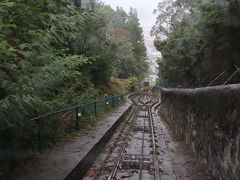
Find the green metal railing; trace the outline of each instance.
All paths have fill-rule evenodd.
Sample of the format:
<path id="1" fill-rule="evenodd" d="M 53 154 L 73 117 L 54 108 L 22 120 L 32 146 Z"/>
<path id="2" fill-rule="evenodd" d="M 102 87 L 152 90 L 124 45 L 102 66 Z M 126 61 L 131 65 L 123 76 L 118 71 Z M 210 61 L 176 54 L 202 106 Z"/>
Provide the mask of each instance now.
<path id="1" fill-rule="evenodd" d="M 97 116 L 99 110 L 100 111 L 101 111 L 110 107 L 114 108 L 116 104 L 118 104 L 119 101 L 123 99 L 123 95 L 120 94 L 112 96 L 106 97 L 105 97 L 98 99 L 87 101 L 86 100 L 79 102 L 77 102 L 75 106 L 74 106 L 57 111 L 42 115 L 22 122 L 24 123 L 28 123 L 34 121 L 39 121 L 44 119 L 48 117 L 54 116 L 54 115 L 70 111 L 74 109 L 76 110 L 76 121 L 80 120 L 79 119 L 78 117 L 84 115 L 93 115 Z M 20 125 L 12 125 L 2 128 L 0 128 L 0 133 L 5 131 L 9 129 Z M 90 107 L 90 109 L 87 109 L 87 107 Z M 83 112 L 81 113 L 79 115 L 79 112 Z"/>
<path id="2" fill-rule="evenodd" d="M 99 115 L 106 110 L 113 108 L 119 104 L 123 99 L 123 95 L 113 95 L 115 96 L 105 97 L 98 99 L 87 101 L 78 102 L 74 106 L 70 107 L 54 112 L 43 115 L 24 121 L 20 124 L 10 126 L 0 129 L 0 165 L 3 163 L 7 164 L 13 160 L 16 161 L 17 158 L 23 159 L 30 154 L 35 154 L 40 152 L 44 149 L 52 146 L 56 143 L 58 139 L 62 138 L 65 133 L 73 132 L 77 129 L 84 129 L 92 118 L 96 120 L 96 118 L 93 118 Z"/>

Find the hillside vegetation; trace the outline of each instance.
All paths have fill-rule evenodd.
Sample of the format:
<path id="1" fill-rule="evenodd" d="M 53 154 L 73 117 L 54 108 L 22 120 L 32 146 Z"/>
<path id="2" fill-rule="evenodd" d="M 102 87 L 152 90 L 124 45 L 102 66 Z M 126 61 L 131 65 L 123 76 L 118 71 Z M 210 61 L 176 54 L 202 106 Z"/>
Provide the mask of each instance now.
<path id="1" fill-rule="evenodd" d="M 159 3 L 156 12 L 157 16 L 156 25 L 153 27 L 152 34 L 156 36 L 155 45 L 162 54 L 163 58 L 159 60 L 160 72 L 159 76 L 160 76 L 162 80 L 169 80 L 170 85 L 174 87 L 178 85 L 186 87 L 190 87 L 194 82 L 198 81 L 194 87 L 205 86 L 222 73 L 225 73 L 212 85 L 219 85 L 224 83 L 240 66 L 240 40 L 240 4 L 239 0 L 191 0 L 164 0 Z M 239 83 L 240 73 L 234 75 L 234 78 L 227 83 Z"/>
<path id="2" fill-rule="evenodd" d="M 146 50 L 143 40 L 142 30 L 139 23 L 136 10 L 131 8 L 128 14 L 121 8 L 114 10 L 102 3 L 91 0 L 78 1 L 62 0 L 4 0 L 0 2 L 0 115 L 0 128 L 18 123 L 41 114 L 48 112 L 67 106 L 83 99 L 106 95 L 106 94 L 119 92 L 120 88 L 124 93 L 124 87 L 128 85 L 137 86 L 147 69 L 147 64 L 145 60 Z M 112 77 L 124 79 L 130 79 L 131 83 L 117 83 L 121 88 L 116 87 L 116 81 Z"/>

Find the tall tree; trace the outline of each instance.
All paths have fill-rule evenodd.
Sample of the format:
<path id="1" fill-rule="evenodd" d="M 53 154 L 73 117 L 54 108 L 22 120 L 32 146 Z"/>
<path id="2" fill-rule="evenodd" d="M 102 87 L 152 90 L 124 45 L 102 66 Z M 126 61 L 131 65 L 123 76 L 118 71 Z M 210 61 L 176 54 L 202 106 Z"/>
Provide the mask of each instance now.
<path id="1" fill-rule="evenodd" d="M 126 13 L 121 7 L 117 7 L 116 11 L 112 10 L 111 7 L 103 5 L 102 7 L 106 17 L 108 21 L 108 36 L 116 50 L 117 48 L 119 53 L 115 53 L 116 65 L 117 69 L 116 70 L 116 75 L 120 78 L 128 78 L 132 76 L 138 77 L 139 82 L 143 78 L 148 69 L 148 65 L 146 61 L 146 49 L 143 38 L 143 31 L 140 25 L 136 9 L 131 8 L 129 13 Z"/>
<path id="2" fill-rule="evenodd" d="M 208 76 L 206 83 L 215 78 L 219 74 L 224 71 L 226 72 L 219 84 L 223 83 L 236 69 L 240 64 L 239 60 L 240 54 L 238 50 L 240 46 L 237 40 L 240 36 L 240 24 L 238 20 L 240 17 L 238 1 L 222 0 L 200 1 L 174 0 L 167 3 L 159 3 L 158 10 L 155 11 L 158 15 L 156 24 L 153 28 L 152 32 L 156 37 L 155 46 L 163 53 L 163 59 L 159 61 L 161 78 L 166 79 L 166 78 L 170 79 L 173 85 L 182 84 L 186 86 L 198 80 L 200 81 Z M 237 82 L 233 80 L 232 83 Z"/>

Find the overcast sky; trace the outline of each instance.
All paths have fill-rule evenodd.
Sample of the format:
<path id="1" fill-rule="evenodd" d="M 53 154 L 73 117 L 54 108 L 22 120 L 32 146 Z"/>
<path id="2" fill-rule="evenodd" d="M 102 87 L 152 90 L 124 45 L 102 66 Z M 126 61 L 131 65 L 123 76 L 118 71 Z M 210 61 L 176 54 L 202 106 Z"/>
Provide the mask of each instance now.
<path id="1" fill-rule="evenodd" d="M 151 27 L 154 25 L 156 17 L 153 15 L 154 8 L 155 10 L 157 7 L 157 5 L 160 0 L 101 0 L 107 4 L 111 5 L 111 7 L 115 9 L 118 5 L 119 6 L 124 8 L 126 12 L 129 12 L 130 7 L 136 8 L 137 9 L 139 20 L 140 18 L 141 25 L 143 28 L 147 27 Z"/>

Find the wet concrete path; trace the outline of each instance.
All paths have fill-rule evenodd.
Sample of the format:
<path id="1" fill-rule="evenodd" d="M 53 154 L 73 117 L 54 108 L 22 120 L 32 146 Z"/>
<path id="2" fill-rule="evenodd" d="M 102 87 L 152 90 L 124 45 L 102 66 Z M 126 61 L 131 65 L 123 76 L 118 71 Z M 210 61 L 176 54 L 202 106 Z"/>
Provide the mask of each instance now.
<path id="1" fill-rule="evenodd" d="M 114 124 L 125 111 L 131 106 L 131 103 L 128 99 L 125 104 L 115 110 L 109 115 L 104 117 L 98 122 L 94 128 L 88 135 L 77 137 L 70 138 L 65 140 L 52 149 L 51 151 L 42 153 L 39 157 L 27 163 L 24 167 L 20 169 L 12 175 L 9 179 L 12 180 L 63 180 L 86 155 L 92 148 L 103 136 Z"/>
<path id="2" fill-rule="evenodd" d="M 163 121 L 161 119 L 156 113 L 153 114 L 155 121 L 155 126 L 158 126 L 157 131 L 158 140 L 158 144 L 160 148 L 160 164 L 159 162 L 160 168 L 161 180 L 211 180 L 211 178 L 205 168 L 197 161 L 191 156 L 189 151 L 187 147 L 186 147 L 180 142 L 176 140 L 176 136 L 174 137 L 170 129 L 167 124 Z"/>

